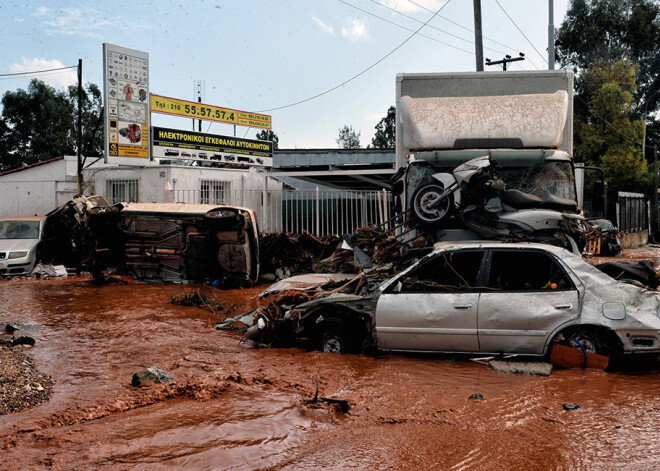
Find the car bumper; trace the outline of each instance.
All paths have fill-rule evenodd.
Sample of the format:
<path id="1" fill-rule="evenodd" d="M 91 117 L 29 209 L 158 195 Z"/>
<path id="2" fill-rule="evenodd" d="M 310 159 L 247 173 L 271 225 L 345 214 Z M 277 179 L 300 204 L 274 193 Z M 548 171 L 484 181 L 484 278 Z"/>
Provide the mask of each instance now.
<path id="1" fill-rule="evenodd" d="M 0 260 L 0 276 L 13 275 L 26 275 L 31 273 L 35 265 L 35 260 L 28 255 L 27 257 L 18 258 L 14 259 L 6 259 Z"/>
<path id="2" fill-rule="evenodd" d="M 625 354 L 634 353 L 660 353 L 660 330 L 653 330 L 641 329 L 639 330 L 632 330 L 618 331 L 617 333 L 623 344 L 623 350 Z"/>

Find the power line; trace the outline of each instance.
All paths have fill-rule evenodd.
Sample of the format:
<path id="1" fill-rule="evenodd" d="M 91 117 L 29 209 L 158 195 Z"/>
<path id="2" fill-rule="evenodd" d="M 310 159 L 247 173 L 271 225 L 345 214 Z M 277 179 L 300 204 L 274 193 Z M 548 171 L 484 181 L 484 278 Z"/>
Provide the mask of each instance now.
<path id="1" fill-rule="evenodd" d="M 410 32 L 414 32 L 414 30 L 406 27 L 390 20 L 386 19 L 368 11 L 362 9 L 343 0 L 338 0 L 339 2 L 358 10 L 369 15 L 398 27 L 406 30 Z M 419 34 L 419 36 L 429 39 L 444 45 L 472 55 L 474 55 L 474 52 L 463 49 L 453 45 L 423 34 Z M 421 20 L 419 23 L 423 23 Z"/>
<path id="2" fill-rule="evenodd" d="M 404 17 L 414 21 L 418 23 L 423 23 L 423 22 L 413 17 L 381 3 L 375 0 L 369 0 L 373 3 L 400 15 Z M 447 35 L 451 36 L 460 40 L 468 43 L 473 44 L 472 40 L 461 37 L 449 32 L 436 27 L 432 25 L 428 25 L 428 27 Z M 499 54 L 507 54 L 504 52 L 489 48 L 484 48 L 490 50 Z M 346 2 L 341 1 L 345 4 Z"/>
<path id="3" fill-rule="evenodd" d="M 73 69 L 79 67 L 77 66 L 70 66 L 66 67 L 56 68 L 51 69 L 47 69 L 29 72 L 14 73 L 4 74 L 0 74 L 0 77 L 19 76 L 24 75 L 38 74 L 42 73 L 55 71 L 69 69 Z"/>
<path id="4" fill-rule="evenodd" d="M 407 38 L 396 47 L 380 59 L 362 71 L 341 83 L 340 84 L 325 91 L 303 100 L 298 101 L 287 105 L 260 111 L 258 112 L 269 112 L 283 109 L 298 105 L 312 100 L 327 94 L 343 86 L 364 74 L 393 54 L 415 36 L 443 9 L 449 4 L 451 0 L 448 0 L 445 4 L 436 11 L 429 19 Z"/>
<path id="5" fill-rule="evenodd" d="M 444 16 L 438 15 L 438 17 L 443 19 L 473 34 L 475 34 L 473 30 L 458 23 Z M 482 35 L 483 38 L 511 50 L 515 50 L 516 49 L 495 40 L 486 36 Z M 422 5 L 412 0 L 408 0 L 408 2 L 420 8 L 429 12 L 433 13 L 433 11 Z M 499 52 L 498 50 L 494 52 Z"/>
<path id="6" fill-rule="evenodd" d="M 534 45 L 528 38 L 511 17 L 502 6 L 499 1 L 500 0 L 495 0 L 496 3 L 522 35 L 531 46 L 543 60 L 546 64 L 548 63 L 547 59 L 542 55 Z"/>

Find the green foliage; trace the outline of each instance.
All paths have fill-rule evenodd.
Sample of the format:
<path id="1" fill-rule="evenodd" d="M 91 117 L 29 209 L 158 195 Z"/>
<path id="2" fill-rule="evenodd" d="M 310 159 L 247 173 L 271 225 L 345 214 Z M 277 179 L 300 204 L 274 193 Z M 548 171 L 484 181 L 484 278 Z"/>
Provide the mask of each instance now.
<path id="1" fill-rule="evenodd" d="M 355 149 L 360 148 L 360 132 L 355 130 L 350 126 L 345 125 L 344 127 L 339 130 L 339 136 L 336 141 L 340 148 L 347 149 Z"/>
<path id="2" fill-rule="evenodd" d="M 635 74 L 638 66 L 621 59 L 613 64 L 601 62 L 594 64 L 583 72 L 580 78 L 582 91 L 577 97 L 583 104 L 582 110 L 575 118 L 575 141 L 574 152 L 576 160 L 603 167 L 612 190 L 638 190 L 641 183 L 648 176 L 648 166 L 641 153 L 641 145 L 643 134 L 643 119 L 633 119 L 634 96 L 636 89 Z"/>
<path id="3" fill-rule="evenodd" d="M 2 98 L 2 114 L 0 118 L 0 171 L 15 168 L 62 155 L 76 154 L 77 124 L 77 86 L 70 87 L 68 91 L 59 91 L 34 78 L 29 85 L 27 91 L 20 89 L 14 92 L 6 92 Z M 102 125 L 99 121 L 102 105 L 101 92 L 95 84 L 89 84 L 83 96 L 83 155 L 101 155 L 103 145 Z"/>
<path id="4" fill-rule="evenodd" d="M 657 110 L 660 99 L 660 94 L 652 95 L 660 89 L 660 3 L 656 0 L 572 0 L 564 21 L 558 31 L 556 39 L 556 52 L 562 66 L 572 68 L 576 71 L 586 70 L 595 62 L 613 63 L 625 59 L 638 64 L 637 81 L 639 87 L 636 93 L 636 112 L 639 116 L 648 107 L 649 111 Z M 580 92 L 580 82 L 575 84 Z"/>
<path id="5" fill-rule="evenodd" d="M 373 148 L 382 149 L 391 149 L 395 148 L 396 128 L 395 129 L 396 119 L 396 110 L 394 106 L 391 106 L 388 110 L 386 116 L 380 120 L 380 121 L 375 127 L 376 131 L 374 136 L 372 139 L 371 144 Z"/>
<path id="6" fill-rule="evenodd" d="M 260 140 L 272 141 L 273 145 L 273 149 L 277 150 L 279 147 L 278 148 L 279 139 L 275 132 L 271 130 L 263 130 L 259 132 L 258 132 L 255 137 Z"/>

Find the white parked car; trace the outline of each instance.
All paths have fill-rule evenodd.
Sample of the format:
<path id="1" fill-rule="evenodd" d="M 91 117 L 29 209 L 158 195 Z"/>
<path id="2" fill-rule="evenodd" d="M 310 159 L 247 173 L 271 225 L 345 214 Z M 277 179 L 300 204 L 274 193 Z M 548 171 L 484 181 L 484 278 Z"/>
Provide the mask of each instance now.
<path id="1" fill-rule="evenodd" d="M 46 218 L 42 216 L 35 216 L 33 217 L 21 217 L 7 218 L 0 220 L 0 275 L 23 275 L 31 273 L 36 263 L 38 246 L 42 239 L 44 225 Z"/>

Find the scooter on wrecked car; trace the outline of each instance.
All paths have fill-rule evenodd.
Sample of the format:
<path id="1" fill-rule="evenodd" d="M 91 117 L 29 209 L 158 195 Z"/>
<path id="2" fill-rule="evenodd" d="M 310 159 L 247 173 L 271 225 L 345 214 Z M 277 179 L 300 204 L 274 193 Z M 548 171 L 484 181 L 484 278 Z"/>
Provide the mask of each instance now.
<path id="1" fill-rule="evenodd" d="M 436 229 L 443 227 L 452 216 L 457 216 L 466 227 L 485 238 L 506 239 L 528 239 L 540 241 L 555 241 L 575 251 L 583 246 L 584 218 L 575 201 L 551 195 L 541 197 L 513 189 L 506 189 L 506 185 L 497 175 L 495 171 L 497 164 L 487 155 L 473 159 L 458 166 L 450 173 L 441 172 L 433 174 L 414 191 L 411 201 L 412 211 L 416 219 L 424 226 Z M 488 201 L 497 196 L 502 206 L 493 211 L 488 205 Z"/>

